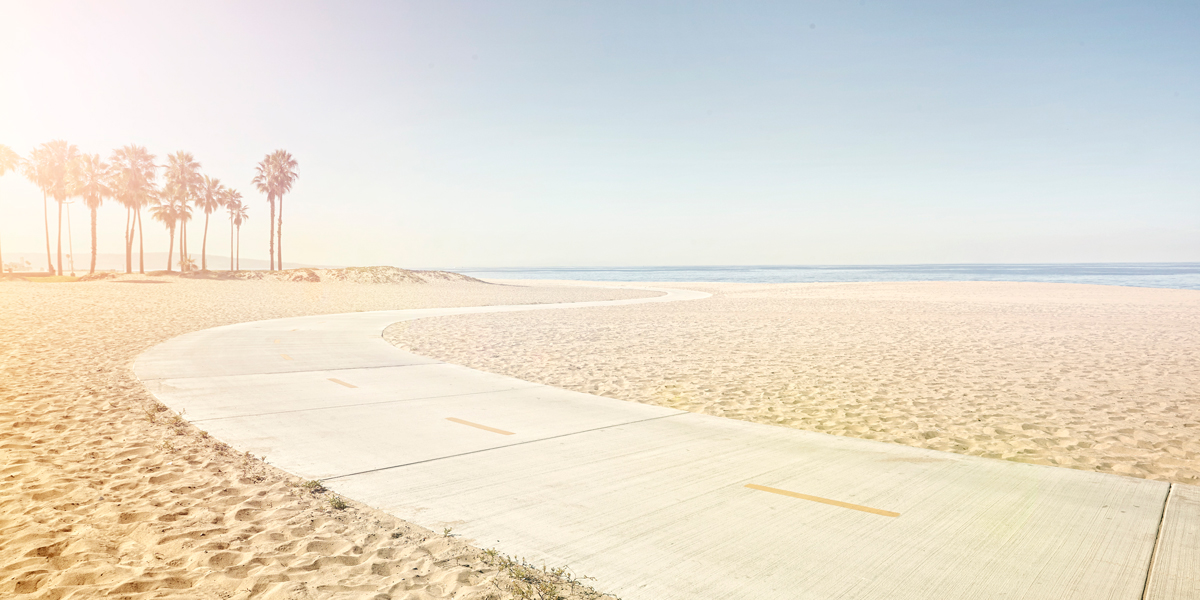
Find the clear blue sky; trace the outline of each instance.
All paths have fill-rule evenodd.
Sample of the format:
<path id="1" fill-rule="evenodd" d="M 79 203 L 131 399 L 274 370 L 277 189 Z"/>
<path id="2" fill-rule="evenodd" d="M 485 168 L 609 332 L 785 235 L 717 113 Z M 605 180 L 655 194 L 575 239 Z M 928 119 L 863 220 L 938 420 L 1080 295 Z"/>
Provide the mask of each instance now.
<path id="1" fill-rule="evenodd" d="M 266 258 L 266 201 L 249 186 L 254 163 L 273 148 L 288 148 L 300 162 L 301 177 L 287 203 L 285 230 L 288 261 L 324 264 L 393 264 L 407 267 L 988 262 L 1200 261 L 1200 4 L 1159 2 L 768 3 L 618 2 L 193 2 L 0 2 L 0 141 L 22 153 L 57 137 L 104 156 L 123 143 L 143 144 L 160 156 L 180 149 L 194 152 L 207 172 L 240 189 L 251 203 L 251 221 L 243 231 L 244 256 Z M 0 179 L 0 231 L 5 251 L 42 249 L 40 193 L 12 174 Z M 101 252 L 120 252 L 124 213 L 115 203 L 102 209 Z M 155 228 L 146 250 L 165 251 L 166 233 Z M 210 246 L 227 248 L 228 232 L 216 227 Z M 87 244 L 86 228 L 75 227 L 76 249 Z"/>

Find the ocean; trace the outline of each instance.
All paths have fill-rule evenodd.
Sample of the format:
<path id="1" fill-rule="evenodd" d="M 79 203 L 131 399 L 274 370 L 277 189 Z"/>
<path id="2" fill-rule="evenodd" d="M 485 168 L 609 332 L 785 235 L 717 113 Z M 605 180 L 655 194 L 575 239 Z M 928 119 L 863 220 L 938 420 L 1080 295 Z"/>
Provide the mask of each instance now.
<path id="1" fill-rule="evenodd" d="M 1200 263 L 1081 263 L 1077 264 L 953 264 L 805 266 L 801 265 L 759 266 L 688 266 L 618 267 L 504 268 L 467 268 L 454 271 L 484 279 L 552 279 L 635 282 L 728 282 L 753 283 L 844 282 L 952 281 L 997 281 L 1070 283 L 1200 290 Z"/>

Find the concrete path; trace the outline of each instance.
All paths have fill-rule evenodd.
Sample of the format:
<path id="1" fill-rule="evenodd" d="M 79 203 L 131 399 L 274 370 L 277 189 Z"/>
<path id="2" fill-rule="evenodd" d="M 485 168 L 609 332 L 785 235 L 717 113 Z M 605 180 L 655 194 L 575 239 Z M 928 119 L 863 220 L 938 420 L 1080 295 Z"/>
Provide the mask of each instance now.
<path id="1" fill-rule="evenodd" d="M 661 297 L 606 302 L 390 311 L 282 319 L 215 328 L 175 338 L 144 353 L 134 370 L 159 399 L 217 438 L 306 479 L 320 479 L 337 492 L 434 530 L 449 527 L 475 544 L 593 577 L 595 588 L 632 600 L 701 598 L 792 599 L 1200 599 L 1200 488 L 1081 471 L 979 458 L 724 419 L 577 393 L 452 365 L 401 351 L 382 340 L 381 330 L 398 321 L 454 314 L 551 309 L 702 299 L 707 293 L 663 289 Z"/>

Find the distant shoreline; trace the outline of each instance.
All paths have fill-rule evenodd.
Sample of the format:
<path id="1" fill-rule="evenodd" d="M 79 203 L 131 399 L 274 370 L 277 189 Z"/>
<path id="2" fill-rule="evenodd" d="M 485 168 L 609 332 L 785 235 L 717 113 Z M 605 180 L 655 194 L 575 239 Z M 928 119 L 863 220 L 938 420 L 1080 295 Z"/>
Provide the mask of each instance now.
<path id="1" fill-rule="evenodd" d="M 560 280 L 644 283 L 653 282 L 691 283 L 865 283 L 986 281 L 997 282 L 1058 283 L 1189 290 L 1200 290 L 1200 263 L 1161 263 L 1015 263 L 876 265 L 798 265 L 569 267 L 482 267 L 400 270 L 449 272 L 485 280 Z M 341 271 L 346 268 L 299 265 L 287 265 L 287 270 Z M 267 262 L 244 259 L 243 273 L 264 270 Z M 147 272 L 159 270 L 161 257 L 147 252 Z M 37 271 L 6 273 L 9 278 L 37 276 Z M 105 264 L 96 270 L 123 273 L 124 269 Z M 216 266 L 229 257 L 209 255 Z M 227 271 L 219 267 L 209 270 L 215 275 Z M 75 272 L 82 276 L 86 271 L 77 268 Z M 381 267 L 351 267 L 352 270 Z"/>
<path id="2" fill-rule="evenodd" d="M 639 282 L 811 283 L 867 282 L 972 281 L 1065 283 L 1118 286 L 1200 290 L 1200 263 L 993 263 L 986 264 L 840 265 L 775 265 L 707 266 L 474 268 L 455 268 L 447 270 L 483 279 L 530 279 Z"/>

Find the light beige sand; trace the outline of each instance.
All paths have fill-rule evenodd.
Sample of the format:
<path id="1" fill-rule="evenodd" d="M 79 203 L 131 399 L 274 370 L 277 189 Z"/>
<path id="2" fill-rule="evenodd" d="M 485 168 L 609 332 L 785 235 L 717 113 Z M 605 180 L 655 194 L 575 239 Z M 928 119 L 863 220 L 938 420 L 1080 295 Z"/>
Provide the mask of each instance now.
<path id="1" fill-rule="evenodd" d="M 148 347 L 182 333 L 230 323 L 287 316 L 401 308 L 572 301 L 653 295 L 637 292 L 550 288 L 535 289 L 467 283 L 379 285 L 342 283 L 220 282 L 137 277 L 172 281 L 161 285 L 117 282 L 58 283 L 0 282 L 0 598 L 33 598 L 473 598 L 504 596 L 515 582 L 476 549 L 440 532 L 429 532 L 361 506 L 335 511 L 326 494 L 312 494 L 297 480 L 215 442 L 158 405 L 130 371 L 131 360 Z"/>
<path id="2" fill-rule="evenodd" d="M 1053 284 L 981 283 L 811 284 L 767 285 L 721 284 L 677 285 L 716 293 L 712 300 L 578 310 L 458 316 L 395 324 L 385 335 L 390 341 L 414 352 L 479 369 L 578 391 L 745 420 L 961 453 L 1200 485 L 1200 291 Z"/>

